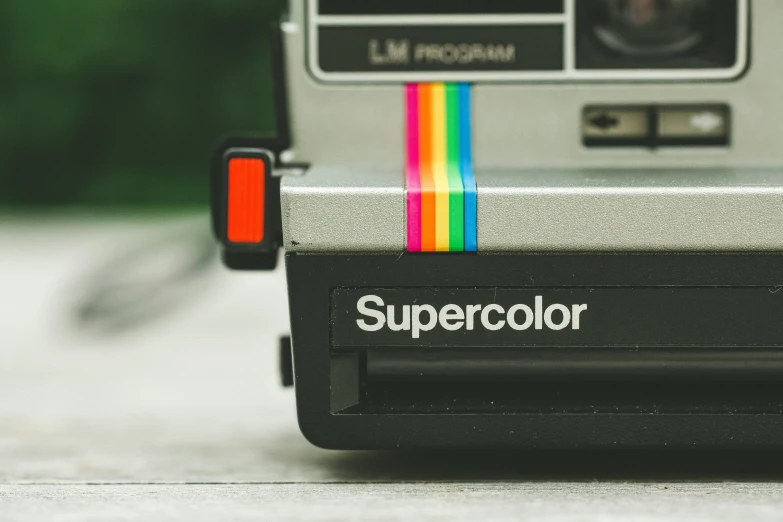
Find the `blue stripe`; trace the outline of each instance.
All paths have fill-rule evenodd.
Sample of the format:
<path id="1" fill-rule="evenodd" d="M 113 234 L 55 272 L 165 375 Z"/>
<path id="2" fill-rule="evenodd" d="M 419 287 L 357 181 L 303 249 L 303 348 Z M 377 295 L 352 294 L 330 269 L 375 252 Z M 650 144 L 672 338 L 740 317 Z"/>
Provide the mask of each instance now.
<path id="1" fill-rule="evenodd" d="M 476 184 L 473 169 L 471 119 L 471 84 L 458 84 L 459 118 L 459 133 L 460 167 L 464 189 L 464 216 L 465 232 L 464 236 L 465 252 L 477 252 L 477 195 Z"/>

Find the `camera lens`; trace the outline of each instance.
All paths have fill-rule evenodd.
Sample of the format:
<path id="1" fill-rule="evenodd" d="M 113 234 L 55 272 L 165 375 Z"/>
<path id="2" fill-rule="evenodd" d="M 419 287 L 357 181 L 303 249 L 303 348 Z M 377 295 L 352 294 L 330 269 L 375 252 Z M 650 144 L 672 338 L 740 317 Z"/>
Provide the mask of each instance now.
<path id="1" fill-rule="evenodd" d="M 647 57 L 662 58 L 682 54 L 692 50 L 705 40 L 705 32 L 709 24 L 709 9 L 707 0 L 593 0 L 591 12 L 593 34 L 603 46 L 612 51 L 628 57 Z"/>

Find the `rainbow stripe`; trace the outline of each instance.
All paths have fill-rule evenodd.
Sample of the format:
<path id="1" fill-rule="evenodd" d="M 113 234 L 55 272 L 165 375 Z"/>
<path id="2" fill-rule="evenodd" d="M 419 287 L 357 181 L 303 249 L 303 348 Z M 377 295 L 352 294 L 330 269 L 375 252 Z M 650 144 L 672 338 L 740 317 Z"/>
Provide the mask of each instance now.
<path id="1" fill-rule="evenodd" d="M 406 174 L 407 202 L 407 251 L 412 252 L 453 252 L 460 251 L 475 252 L 477 247 L 476 226 L 476 186 L 472 166 L 471 107 L 471 89 L 469 84 L 436 84 L 409 84 L 406 89 L 407 121 L 407 151 Z"/>

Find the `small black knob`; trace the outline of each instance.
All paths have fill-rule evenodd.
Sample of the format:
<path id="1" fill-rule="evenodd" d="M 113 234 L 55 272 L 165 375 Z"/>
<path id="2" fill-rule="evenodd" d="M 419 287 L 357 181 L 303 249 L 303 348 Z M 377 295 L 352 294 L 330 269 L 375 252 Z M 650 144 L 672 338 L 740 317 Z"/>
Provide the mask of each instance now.
<path id="1" fill-rule="evenodd" d="M 291 336 L 281 336 L 279 343 L 279 366 L 282 386 L 286 387 L 290 387 L 294 386 L 294 380 Z"/>

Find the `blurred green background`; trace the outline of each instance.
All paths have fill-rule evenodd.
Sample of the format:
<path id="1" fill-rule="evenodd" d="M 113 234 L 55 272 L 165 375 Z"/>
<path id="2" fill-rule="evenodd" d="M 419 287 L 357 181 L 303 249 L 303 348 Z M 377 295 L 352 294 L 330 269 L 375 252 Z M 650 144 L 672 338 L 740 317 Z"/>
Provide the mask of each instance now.
<path id="1" fill-rule="evenodd" d="M 6 207 L 39 208 L 77 205 L 102 208 L 125 206 L 203 206 L 208 202 L 207 174 L 212 147 L 222 136 L 232 133 L 259 135 L 275 134 L 268 44 L 270 23 L 279 18 L 286 0 L 0 0 L 0 205 Z"/>

